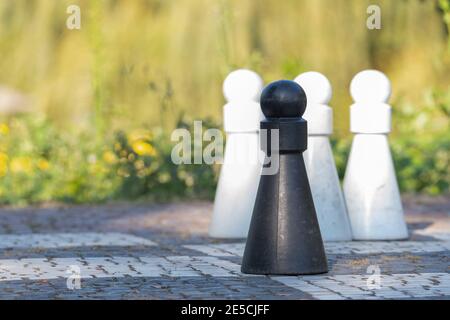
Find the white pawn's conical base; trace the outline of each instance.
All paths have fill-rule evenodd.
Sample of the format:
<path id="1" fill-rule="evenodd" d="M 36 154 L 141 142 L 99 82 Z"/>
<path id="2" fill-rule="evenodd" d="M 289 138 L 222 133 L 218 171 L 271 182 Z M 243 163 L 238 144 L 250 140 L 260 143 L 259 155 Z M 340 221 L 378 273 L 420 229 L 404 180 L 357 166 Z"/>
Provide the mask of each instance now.
<path id="1" fill-rule="evenodd" d="M 352 240 L 352 234 L 344 199 L 342 192 L 328 136 L 308 136 L 308 148 L 304 155 L 305 163 L 319 223 L 321 234 L 324 241 L 348 241 Z"/>
<path id="2" fill-rule="evenodd" d="M 386 134 L 355 134 L 344 180 L 344 192 L 354 239 L 359 240 L 385 240 L 406 239 L 408 235 L 407 227 L 405 221 L 398 187 L 391 155 Z"/>
<path id="3" fill-rule="evenodd" d="M 262 165 L 258 159 L 260 150 L 259 145 L 259 133 L 255 132 L 251 133 L 235 133 L 229 134 L 226 144 L 224 162 L 222 166 L 216 193 L 214 205 L 212 221 L 210 225 L 209 234 L 211 237 L 222 238 L 246 238 L 247 236 L 252 215 L 261 173 Z"/>

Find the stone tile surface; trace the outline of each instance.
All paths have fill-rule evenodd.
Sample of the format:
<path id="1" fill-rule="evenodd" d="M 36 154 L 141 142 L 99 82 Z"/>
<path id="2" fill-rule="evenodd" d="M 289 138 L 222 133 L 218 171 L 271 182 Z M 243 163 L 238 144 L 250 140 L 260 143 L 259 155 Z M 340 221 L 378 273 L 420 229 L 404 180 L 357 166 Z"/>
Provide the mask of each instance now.
<path id="1" fill-rule="evenodd" d="M 450 197 L 431 198 L 404 196 L 404 203 L 410 236 L 409 241 L 371 242 L 326 242 L 326 248 L 330 271 L 322 275 L 293 277 L 245 275 L 239 272 L 244 242 L 212 239 L 206 236 L 213 204 L 206 202 L 197 202 L 153 205 L 120 203 L 100 206 L 53 206 L 0 209 L 0 299 L 252 299 L 450 299 Z"/>

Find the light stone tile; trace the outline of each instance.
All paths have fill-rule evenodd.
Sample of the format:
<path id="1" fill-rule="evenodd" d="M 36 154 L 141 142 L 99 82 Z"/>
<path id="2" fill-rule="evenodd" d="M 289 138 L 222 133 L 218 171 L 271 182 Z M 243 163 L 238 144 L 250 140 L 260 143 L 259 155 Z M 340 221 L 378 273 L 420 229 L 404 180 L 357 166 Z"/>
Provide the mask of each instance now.
<path id="1" fill-rule="evenodd" d="M 325 242 L 326 254 L 362 254 L 397 253 L 426 253 L 450 251 L 450 241 L 388 241 L 382 242 L 355 241 L 351 242 Z M 195 245 L 183 246 L 189 249 L 201 252 L 209 256 L 222 257 L 237 256 L 242 257 L 244 249 L 244 243 L 235 243 L 233 244 L 222 244 L 200 245 Z"/>
<path id="2" fill-rule="evenodd" d="M 33 234 L 11 235 L 0 235 L 0 249 L 29 248 L 41 248 L 50 249 L 78 247 L 101 246 L 135 246 L 139 245 L 148 246 L 152 246 L 156 245 L 154 242 L 147 239 L 127 234 L 115 233 L 56 233 L 54 234 Z"/>
<path id="3" fill-rule="evenodd" d="M 70 274 L 68 271 L 72 265 L 80 268 L 80 274 L 81 278 L 88 278 L 95 277 L 100 278 L 133 276 L 134 277 L 159 277 L 163 276 L 172 277 L 210 276 L 231 277 L 237 277 L 240 266 L 228 261 L 224 261 L 215 258 L 202 256 L 198 257 L 173 256 L 168 258 L 154 257 L 143 257 L 139 258 L 119 257 L 100 257 L 80 259 L 68 258 L 55 258 L 50 260 L 35 258 L 37 259 L 10 259 L 0 260 L 0 281 L 9 281 L 23 279 L 31 279 L 35 280 L 44 279 L 48 279 L 67 278 Z"/>
<path id="4" fill-rule="evenodd" d="M 288 286 L 310 294 L 315 298 L 320 299 L 329 294 L 330 296 L 335 295 L 351 299 L 359 299 L 372 296 L 383 298 L 392 298 L 431 297 L 445 295 L 450 295 L 450 291 L 448 287 L 440 284 L 442 283 L 433 283 L 431 279 L 439 278 L 445 281 L 450 281 L 450 274 L 446 273 L 420 273 L 416 274 L 409 274 L 405 275 L 401 274 L 381 275 L 380 284 L 382 288 L 369 290 L 365 280 L 368 276 L 363 276 L 353 275 L 354 279 L 360 277 L 359 286 L 357 282 L 351 286 L 343 285 L 339 285 L 343 278 L 348 276 L 324 276 L 321 278 L 316 275 L 312 281 L 305 281 L 306 277 L 271 277 L 273 280 L 278 281 Z M 426 282 L 430 289 L 428 290 L 413 283 L 402 283 L 403 278 L 412 278 L 421 282 Z M 338 284 L 333 284 L 334 280 Z"/>

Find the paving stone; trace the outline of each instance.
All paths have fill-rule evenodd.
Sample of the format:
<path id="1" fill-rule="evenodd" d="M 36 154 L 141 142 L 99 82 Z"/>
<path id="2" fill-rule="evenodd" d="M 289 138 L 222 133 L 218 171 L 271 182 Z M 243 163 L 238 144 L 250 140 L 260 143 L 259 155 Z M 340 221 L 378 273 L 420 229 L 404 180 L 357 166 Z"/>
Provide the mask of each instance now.
<path id="1" fill-rule="evenodd" d="M 94 233 L 66 233 L 44 234 L 33 234 L 11 235 L 0 235 L 0 249 L 33 248 L 39 248 L 41 249 L 56 248 L 85 247 L 94 246 L 132 246 L 139 245 L 152 246 L 156 244 L 150 240 L 127 234 L 115 233 Z"/>
<path id="2" fill-rule="evenodd" d="M 450 217 L 450 199 L 438 203 L 434 200 L 424 204 L 404 203 L 411 236 L 410 241 L 351 242 L 325 243 L 331 272 L 323 275 L 296 277 L 273 277 L 241 274 L 240 268 L 244 242 L 209 239 L 207 231 L 212 204 L 204 202 L 185 203 L 166 205 L 121 205 L 57 207 L 13 209 L 7 208 L 0 209 L 0 299 L 236 299 L 337 299 L 450 299 Z M 72 290 L 67 287 L 68 267 L 80 266 L 81 288 Z M 380 289 L 368 289 L 367 282 L 370 276 L 366 268 L 372 264 L 380 268 Z"/>

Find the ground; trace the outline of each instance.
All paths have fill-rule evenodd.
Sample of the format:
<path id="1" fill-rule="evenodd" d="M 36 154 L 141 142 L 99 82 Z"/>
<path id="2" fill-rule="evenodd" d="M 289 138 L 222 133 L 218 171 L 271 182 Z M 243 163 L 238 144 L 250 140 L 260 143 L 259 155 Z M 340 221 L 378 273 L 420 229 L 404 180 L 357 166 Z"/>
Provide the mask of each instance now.
<path id="1" fill-rule="evenodd" d="M 244 245 L 242 241 L 221 241 L 208 238 L 207 233 L 212 207 L 210 202 L 195 202 L 160 205 L 122 203 L 98 206 L 68 206 L 50 205 L 38 207 L 0 209 L 0 299 L 450 299 L 450 197 L 435 198 L 404 196 L 404 206 L 411 238 L 407 241 L 385 242 L 363 242 L 325 243 L 330 271 L 325 275 L 297 277 L 257 276 L 240 274 L 240 264 Z"/>

